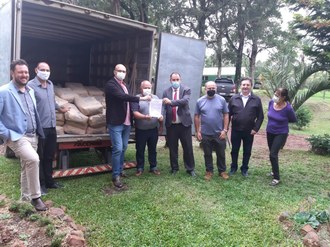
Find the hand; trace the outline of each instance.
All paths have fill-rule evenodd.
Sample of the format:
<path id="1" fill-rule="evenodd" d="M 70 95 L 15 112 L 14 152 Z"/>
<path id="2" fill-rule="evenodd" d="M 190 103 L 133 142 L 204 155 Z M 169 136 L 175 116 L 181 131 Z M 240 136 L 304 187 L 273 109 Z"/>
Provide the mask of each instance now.
<path id="1" fill-rule="evenodd" d="M 258 133 L 254 130 L 251 130 L 251 133 L 249 134 L 254 135 Z"/>
<path id="2" fill-rule="evenodd" d="M 163 116 L 161 115 L 158 119 L 159 121 L 163 121 Z"/>
<path id="3" fill-rule="evenodd" d="M 202 136 L 200 131 L 196 132 L 196 135 L 195 135 L 198 141 L 201 141 L 202 140 Z"/>
<path id="4" fill-rule="evenodd" d="M 220 132 L 219 138 L 221 139 L 225 139 L 227 134 L 224 130 Z"/>
<path id="5" fill-rule="evenodd" d="M 144 115 L 144 119 L 147 120 L 151 120 L 153 118 L 149 115 Z"/>
<path id="6" fill-rule="evenodd" d="M 167 98 L 163 98 L 163 103 L 167 105 L 170 104 L 171 104 L 171 100 Z"/>
<path id="7" fill-rule="evenodd" d="M 153 98 L 149 95 L 141 97 L 140 96 L 140 100 L 143 101 L 149 101 Z"/>
<path id="8" fill-rule="evenodd" d="M 64 113 L 70 110 L 72 108 L 68 106 L 61 106 L 58 110 L 60 111 L 58 112 Z"/>

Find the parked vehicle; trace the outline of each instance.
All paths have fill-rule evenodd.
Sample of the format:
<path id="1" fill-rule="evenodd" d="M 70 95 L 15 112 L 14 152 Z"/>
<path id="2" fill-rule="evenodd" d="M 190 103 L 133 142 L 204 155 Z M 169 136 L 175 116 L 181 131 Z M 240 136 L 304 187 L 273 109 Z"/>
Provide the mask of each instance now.
<path id="1" fill-rule="evenodd" d="M 217 93 L 225 98 L 227 102 L 228 102 L 231 97 L 235 94 L 237 93 L 236 85 L 235 84 L 233 80 L 228 78 L 217 78 L 215 81 L 215 82 L 217 86 Z"/>
<path id="2" fill-rule="evenodd" d="M 82 7 L 53 0 L 42 1 L 38 0 L 8 0 L 0 4 L 0 14 L 1 18 L 0 27 L 1 32 L 0 39 L 0 86 L 10 81 L 10 64 L 12 60 L 20 58 L 24 59 L 29 63 L 30 78 L 34 78 L 34 68 L 38 62 L 45 61 L 50 65 L 52 70 L 50 79 L 58 86 L 62 86 L 67 82 L 79 82 L 86 86 L 95 86 L 103 90 L 105 84 L 113 75 L 114 66 L 119 63 L 124 64 L 127 68 L 127 76 L 125 80 L 130 86 L 131 94 L 138 93 L 141 80 L 152 80 L 154 66 L 156 72 L 154 88 L 158 97 L 162 97 L 162 92 L 165 88 L 170 86 L 169 79 L 170 72 L 179 71 L 186 85 L 192 89 L 190 108 L 193 114 L 194 107 L 200 94 L 201 83 L 196 83 L 196 78 L 201 78 L 204 65 L 206 42 L 204 41 L 166 33 L 158 34 L 156 26 Z M 110 147 L 108 134 L 100 135 L 64 135 L 57 138 L 59 146 L 63 144 L 57 157 L 64 169 L 64 156 L 70 156 L 65 151 L 69 149 L 87 148 L 105 146 Z"/>

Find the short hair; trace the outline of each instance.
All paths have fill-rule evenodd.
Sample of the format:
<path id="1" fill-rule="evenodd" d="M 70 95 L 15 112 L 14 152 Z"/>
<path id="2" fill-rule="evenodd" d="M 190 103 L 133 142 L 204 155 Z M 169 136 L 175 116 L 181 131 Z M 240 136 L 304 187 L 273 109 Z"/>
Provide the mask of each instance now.
<path id="1" fill-rule="evenodd" d="M 172 75 L 176 74 L 180 76 L 181 79 L 181 77 L 180 73 L 176 72 L 172 72 L 170 75 L 170 80 L 172 77 Z"/>
<path id="2" fill-rule="evenodd" d="M 248 80 L 250 83 L 252 87 L 253 84 L 252 79 L 249 77 L 243 77 L 242 79 L 241 77 L 240 84 L 245 80 Z"/>
<path id="3" fill-rule="evenodd" d="M 26 65 L 28 68 L 28 66 L 27 62 L 23 59 L 18 59 L 13 61 L 12 61 L 10 65 L 10 69 L 11 71 L 15 71 L 16 66 L 19 65 Z"/>

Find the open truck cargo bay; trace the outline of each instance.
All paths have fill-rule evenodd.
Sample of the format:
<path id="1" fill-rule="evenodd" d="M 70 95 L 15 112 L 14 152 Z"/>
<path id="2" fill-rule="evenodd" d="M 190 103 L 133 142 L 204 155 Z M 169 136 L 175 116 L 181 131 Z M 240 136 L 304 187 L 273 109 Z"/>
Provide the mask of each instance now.
<path id="1" fill-rule="evenodd" d="M 171 72 L 177 71 L 181 74 L 184 83 L 192 89 L 190 104 L 191 113 L 193 114 L 196 102 L 200 94 L 201 81 L 205 54 L 206 42 L 194 39 L 166 33 L 158 34 L 155 26 L 109 14 L 56 1 L 48 0 L 2 0 L 0 7 L 0 26 L 2 33 L 0 37 L 0 85 L 10 82 L 10 64 L 12 60 L 20 58 L 24 59 L 29 63 L 30 79 L 34 78 L 34 68 L 39 61 L 46 61 L 51 67 L 51 79 L 55 85 L 62 85 L 66 82 L 79 82 L 87 86 L 96 86 L 102 90 L 105 84 L 113 75 L 114 66 L 119 63 L 125 64 L 128 73 L 125 81 L 130 85 L 131 93 L 137 93 L 141 80 L 151 80 L 155 73 L 154 84 L 155 92 L 161 99 L 163 90 L 169 86 L 169 76 Z M 107 135 L 58 136 L 58 144 L 64 146 L 57 158 L 58 163 L 69 162 L 67 157 L 69 149 L 75 149 L 80 145 L 86 149 L 85 143 L 92 143 L 90 147 L 101 145 L 106 146 Z M 156 43 L 160 46 L 156 50 Z"/>

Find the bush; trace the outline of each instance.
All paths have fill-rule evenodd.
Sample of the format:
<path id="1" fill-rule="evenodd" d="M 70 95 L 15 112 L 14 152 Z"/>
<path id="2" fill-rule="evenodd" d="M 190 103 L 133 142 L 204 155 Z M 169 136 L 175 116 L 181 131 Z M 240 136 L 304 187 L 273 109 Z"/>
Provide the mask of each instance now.
<path id="1" fill-rule="evenodd" d="M 297 121 L 294 125 L 296 126 L 296 128 L 300 130 L 309 125 L 312 119 L 312 114 L 310 110 L 306 107 L 301 107 L 296 111 Z"/>
<path id="2" fill-rule="evenodd" d="M 324 210 L 325 211 L 318 211 L 300 212 L 296 213 L 293 218 L 296 223 L 300 225 L 304 225 L 308 224 L 314 228 L 315 230 L 320 224 L 329 223 L 330 221 L 330 217 L 328 212 Z"/>
<path id="3" fill-rule="evenodd" d="M 319 135 L 313 135 L 306 139 L 310 144 L 311 145 L 311 149 L 314 153 L 322 155 L 329 155 L 330 153 L 330 135 L 328 134 L 324 134 L 323 136 Z"/>

